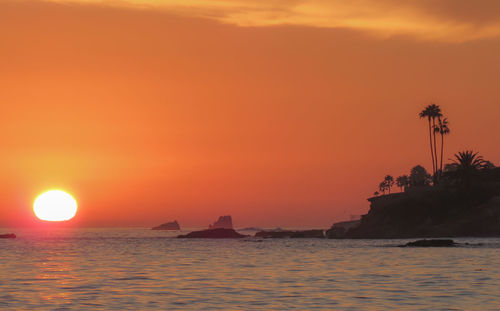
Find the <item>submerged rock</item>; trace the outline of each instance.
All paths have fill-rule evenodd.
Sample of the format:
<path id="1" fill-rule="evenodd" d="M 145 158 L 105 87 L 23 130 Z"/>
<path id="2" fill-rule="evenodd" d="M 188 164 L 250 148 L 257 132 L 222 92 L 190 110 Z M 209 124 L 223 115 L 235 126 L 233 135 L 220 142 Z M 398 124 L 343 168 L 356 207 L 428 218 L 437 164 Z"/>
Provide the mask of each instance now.
<path id="1" fill-rule="evenodd" d="M 152 228 L 152 230 L 169 230 L 176 231 L 181 230 L 179 225 L 177 221 L 176 220 L 173 222 L 168 222 Z"/>
<path id="2" fill-rule="evenodd" d="M 228 216 L 220 216 L 218 220 L 216 221 L 211 225 L 209 225 L 209 229 L 216 229 L 220 228 L 229 229 L 233 229 L 232 219 L 230 215 L 226 215 Z"/>
<path id="3" fill-rule="evenodd" d="M 452 247 L 457 245 L 453 240 L 449 239 L 422 239 L 424 240 L 419 240 L 412 242 L 406 243 L 405 245 L 401 245 L 401 247 Z"/>
<path id="4" fill-rule="evenodd" d="M 210 238 L 214 239 L 225 238 L 243 238 L 247 236 L 241 234 L 237 232 L 233 229 L 218 228 L 216 229 L 211 229 L 191 232 L 185 235 L 179 235 L 178 238 Z"/>
<path id="5" fill-rule="evenodd" d="M 16 235 L 12 233 L 7 233 L 9 234 L 0 234 L 0 238 L 16 238 Z"/>
<path id="6" fill-rule="evenodd" d="M 264 229 L 257 227 L 246 227 L 244 228 L 239 229 L 237 230 L 244 231 L 261 231 Z"/>
<path id="7" fill-rule="evenodd" d="M 313 229 L 313 230 L 291 231 L 261 231 L 256 233 L 254 237 L 269 238 L 323 238 L 325 237 L 324 232 L 322 229 Z"/>

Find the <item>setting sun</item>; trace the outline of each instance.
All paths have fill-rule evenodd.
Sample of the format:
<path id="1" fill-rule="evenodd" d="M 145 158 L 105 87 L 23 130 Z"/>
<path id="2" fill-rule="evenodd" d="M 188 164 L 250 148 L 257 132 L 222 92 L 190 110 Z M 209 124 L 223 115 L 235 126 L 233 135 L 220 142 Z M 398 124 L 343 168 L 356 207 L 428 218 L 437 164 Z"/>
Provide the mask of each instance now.
<path id="1" fill-rule="evenodd" d="M 69 194 L 63 191 L 59 190 L 53 190 L 45 192 L 37 197 L 34 203 L 33 209 L 35 214 L 39 219 L 47 221 L 65 221 L 70 219 L 74 217 L 76 213 L 77 209 L 77 203 L 75 199 Z"/>

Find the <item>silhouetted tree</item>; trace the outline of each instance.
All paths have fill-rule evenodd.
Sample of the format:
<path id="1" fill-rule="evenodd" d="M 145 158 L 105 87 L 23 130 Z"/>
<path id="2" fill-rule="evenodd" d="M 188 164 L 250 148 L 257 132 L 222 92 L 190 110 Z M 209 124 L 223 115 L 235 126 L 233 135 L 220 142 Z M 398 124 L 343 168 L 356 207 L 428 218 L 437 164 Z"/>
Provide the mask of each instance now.
<path id="1" fill-rule="evenodd" d="M 485 160 L 483 165 L 483 169 L 493 169 L 497 167 L 491 162 L 487 160 Z"/>
<path id="2" fill-rule="evenodd" d="M 433 128 L 436 128 L 436 119 L 442 116 L 441 110 L 439 106 L 433 103 L 429 105 L 423 110 L 419 114 L 420 118 L 427 118 L 428 122 L 429 136 L 430 147 L 433 169 L 433 177 L 436 173 L 437 167 L 437 151 L 436 144 L 435 131 L 433 131 Z"/>
<path id="3" fill-rule="evenodd" d="M 438 121 L 438 127 L 435 128 L 435 131 L 439 132 L 441 136 L 441 152 L 439 173 L 441 176 L 443 169 L 443 164 L 444 144 L 444 136 L 449 134 L 450 132 L 448 119 L 446 118 L 441 119 L 439 116 Z"/>
<path id="4" fill-rule="evenodd" d="M 471 150 L 466 150 L 454 155 L 455 158 L 451 165 L 456 166 L 457 170 L 463 170 L 476 171 L 484 168 L 485 162 L 486 162 L 480 154 Z"/>
<path id="5" fill-rule="evenodd" d="M 409 184 L 409 177 L 406 175 L 401 175 L 403 176 L 399 176 L 396 180 L 396 184 L 401 190 L 402 191 L 406 190 Z"/>
<path id="6" fill-rule="evenodd" d="M 375 191 L 374 194 L 374 196 L 379 196 L 380 193 L 377 191 Z"/>
<path id="7" fill-rule="evenodd" d="M 418 165 L 413 168 L 412 168 L 409 179 L 409 186 L 412 187 L 422 187 L 430 185 L 431 177 L 431 175 L 427 173 L 427 172 L 424 167 Z"/>
<path id="8" fill-rule="evenodd" d="M 386 175 L 386 177 L 384 179 L 385 184 L 386 184 L 387 189 L 390 195 L 391 192 L 391 189 L 394 184 L 394 178 L 390 175 Z"/>
<path id="9" fill-rule="evenodd" d="M 382 181 L 379 185 L 379 191 L 383 193 L 385 196 L 385 192 L 387 191 L 387 183 L 386 185 L 385 181 Z"/>
<path id="10" fill-rule="evenodd" d="M 481 155 L 477 152 L 470 150 L 465 151 L 459 152 L 455 155 L 452 163 L 446 166 L 446 168 L 452 177 L 460 182 L 464 188 L 469 188 L 471 184 L 472 180 L 477 174 L 479 170 L 484 169 L 490 166 L 491 162 L 485 161 Z"/>

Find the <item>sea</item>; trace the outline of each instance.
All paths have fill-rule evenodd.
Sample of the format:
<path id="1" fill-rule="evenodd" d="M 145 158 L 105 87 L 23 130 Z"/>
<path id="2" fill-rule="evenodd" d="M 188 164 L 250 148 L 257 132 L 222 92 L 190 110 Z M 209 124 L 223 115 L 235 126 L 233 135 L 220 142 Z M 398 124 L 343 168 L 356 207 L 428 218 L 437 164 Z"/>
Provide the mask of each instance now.
<path id="1" fill-rule="evenodd" d="M 400 248 L 407 240 L 340 240 L 318 239 L 262 239 L 254 238 L 215 240 L 191 239 L 176 239 L 177 232 L 153 231 L 146 228 L 106 229 L 4 229 L 0 233 L 14 232 L 19 236 L 15 239 L 0 239 L 0 310 L 287 310 L 291 309 L 304 310 L 500 310 L 500 239 L 492 238 L 477 239 L 459 238 L 454 240 L 464 244 L 450 248 Z"/>

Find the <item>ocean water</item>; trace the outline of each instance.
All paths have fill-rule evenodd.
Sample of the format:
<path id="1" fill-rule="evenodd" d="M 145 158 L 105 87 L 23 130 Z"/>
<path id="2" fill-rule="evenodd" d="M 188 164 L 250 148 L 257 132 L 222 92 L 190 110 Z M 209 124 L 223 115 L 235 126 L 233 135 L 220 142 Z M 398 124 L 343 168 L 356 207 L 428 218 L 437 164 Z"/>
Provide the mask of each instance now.
<path id="1" fill-rule="evenodd" d="M 448 248 L 395 248 L 406 240 L 335 240 L 291 239 L 194 240 L 173 238 L 173 233 L 140 229 L 59 229 L 55 230 L 15 230 L 18 239 L 0 239 L 0 309 L 5 310 L 285 310 L 289 309 L 310 310 L 377 310 L 396 309 L 433 310 L 500 310 L 500 239 L 455 239 L 459 241 L 482 245 Z M 13 230 L 1 229 L 0 233 Z"/>

